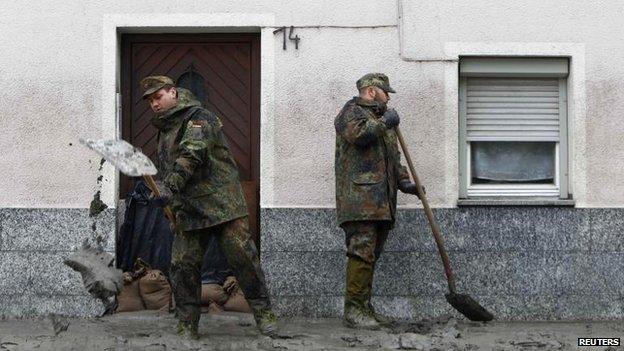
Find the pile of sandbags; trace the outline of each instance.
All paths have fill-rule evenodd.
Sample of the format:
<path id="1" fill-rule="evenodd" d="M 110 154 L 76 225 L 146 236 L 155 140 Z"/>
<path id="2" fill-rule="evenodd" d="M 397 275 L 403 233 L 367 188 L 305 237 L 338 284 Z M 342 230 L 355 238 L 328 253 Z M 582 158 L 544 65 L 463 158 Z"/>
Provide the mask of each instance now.
<path id="1" fill-rule="evenodd" d="M 172 292 L 170 284 L 164 274 L 159 270 L 149 270 L 139 281 L 139 292 L 147 310 L 155 310 L 168 311 L 172 306 Z"/>
<path id="2" fill-rule="evenodd" d="M 134 280 L 126 273 L 124 273 L 124 284 L 120 293 L 117 297 L 117 307 L 115 312 L 128 312 L 144 310 L 145 306 L 141 297 L 139 287 L 139 280 Z"/>
<path id="3" fill-rule="evenodd" d="M 201 298 L 202 312 L 207 313 L 219 313 L 225 311 L 229 311 L 250 313 L 251 309 L 235 277 L 231 276 L 226 279 L 223 285 L 217 284 L 202 284 Z"/>
<path id="4" fill-rule="evenodd" d="M 157 310 L 166 312 L 174 308 L 171 287 L 167 278 L 160 270 L 152 269 L 149 266 L 139 259 L 135 265 L 135 272 L 126 272 L 123 274 L 124 280 L 124 285 L 120 293 L 117 297 L 117 307 L 115 312 L 127 312 L 145 310 Z"/>

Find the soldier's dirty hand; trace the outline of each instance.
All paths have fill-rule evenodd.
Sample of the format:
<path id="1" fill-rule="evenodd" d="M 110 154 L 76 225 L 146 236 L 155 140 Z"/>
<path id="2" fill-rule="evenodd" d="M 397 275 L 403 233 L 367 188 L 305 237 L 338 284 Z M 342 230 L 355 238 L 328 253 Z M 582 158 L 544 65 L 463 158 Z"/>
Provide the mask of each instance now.
<path id="1" fill-rule="evenodd" d="M 381 119 L 384 124 L 389 128 L 393 128 L 399 125 L 400 121 L 400 118 L 397 112 L 393 109 L 388 109 L 383 115 Z"/>
<path id="2" fill-rule="evenodd" d="M 235 292 L 238 288 L 238 283 L 235 277 L 233 276 L 228 276 L 225 281 L 223 285 L 223 289 L 230 295 Z"/>
<path id="3" fill-rule="evenodd" d="M 416 184 L 408 180 L 404 180 L 399 183 L 399 190 L 403 192 L 404 193 L 416 195 L 418 196 L 416 185 Z M 426 194 L 425 187 L 421 185 L 422 194 Z"/>
<path id="4" fill-rule="evenodd" d="M 152 194 L 152 200 L 155 205 L 160 207 L 164 207 L 168 205 L 169 202 L 173 196 L 173 194 L 170 188 L 161 181 L 155 181 L 156 185 L 159 193 L 160 193 L 159 196 L 155 196 L 155 194 Z"/>

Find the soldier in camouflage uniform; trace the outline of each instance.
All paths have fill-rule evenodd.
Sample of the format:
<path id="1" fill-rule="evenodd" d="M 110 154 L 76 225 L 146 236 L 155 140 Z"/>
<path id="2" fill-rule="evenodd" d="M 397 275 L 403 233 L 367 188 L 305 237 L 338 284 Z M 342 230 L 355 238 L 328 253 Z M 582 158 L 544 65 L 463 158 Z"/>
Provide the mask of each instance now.
<path id="1" fill-rule="evenodd" d="M 160 204 L 171 206 L 176 218 L 172 257 L 171 276 L 177 316 L 179 320 L 178 331 L 183 337 L 198 338 L 197 329 L 200 313 L 201 288 L 200 271 L 210 234 L 219 236 L 219 243 L 252 309 L 259 330 L 264 334 L 271 335 L 276 331 L 276 318 L 272 311 L 264 276 L 260 264 L 258 253 L 249 231 L 247 206 L 240 182 L 236 163 L 225 139 L 221 122 L 215 114 L 201 106 L 189 90 L 175 87 L 172 79 L 164 76 L 151 76 L 143 79 L 140 84 L 145 91 L 143 96 L 156 114 L 151 123 L 158 128 L 158 152 L 160 180 L 158 186 L 161 193 Z"/>
<path id="2" fill-rule="evenodd" d="M 337 217 L 340 225 L 345 230 L 348 261 L 346 272 L 346 284 L 344 322 L 349 327 L 376 329 L 388 319 L 375 313 L 370 302 L 375 264 L 379 258 L 389 231 L 393 227 L 396 216 L 397 189 L 410 194 L 417 194 L 416 185 L 410 181 L 406 168 L 401 165 L 396 133 L 394 128 L 401 122 L 396 111 L 387 109 L 388 93 L 396 92 L 390 87 L 387 75 L 379 73 L 370 73 L 358 80 L 356 84 L 360 94 L 347 102 L 335 119 L 336 138 L 335 165 Z"/>

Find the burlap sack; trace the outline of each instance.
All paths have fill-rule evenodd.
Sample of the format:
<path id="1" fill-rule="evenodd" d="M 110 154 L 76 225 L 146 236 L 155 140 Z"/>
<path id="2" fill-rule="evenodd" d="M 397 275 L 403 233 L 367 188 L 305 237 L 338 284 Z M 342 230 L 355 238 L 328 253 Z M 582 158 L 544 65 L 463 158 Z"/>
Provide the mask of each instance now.
<path id="1" fill-rule="evenodd" d="M 166 311 L 170 309 L 172 300 L 171 297 L 171 287 L 164 274 L 158 270 L 149 270 L 139 281 L 139 287 L 140 295 L 143 299 L 146 309 L 151 310 L 159 310 Z"/>
<path id="2" fill-rule="evenodd" d="M 145 308 L 140 292 L 139 281 L 135 280 L 133 281 L 125 281 L 121 291 L 117 298 L 118 305 L 114 313 L 123 312 L 128 312 L 144 310 Z"/>
<path id="3" fill-rule="evenodd" d="M 201 308 L 201 313 L 215 314 L 219 314 L 224 312 L 223 308 L 215 302 L 212 302 L 208 305 L 202 305 Z"/>
<path id="4" fill-rule="evenodd" d="M 203 305 L 209 305 L 212 301 L 219 305 L 223 305 L 227 301 L 228 297 L 227 293 L 226 293 L 221 285 L 217 284 L 202 284 L 201 303 Z"/>
<path id="5" fill-rule="evenodd" d="M 240 289 L 237 289 L 228 299 L 222 306 L 225 311 L 231 311 L 248 313 L 252 312 L 251 308 L 246 300 L 244 295 Z"/>

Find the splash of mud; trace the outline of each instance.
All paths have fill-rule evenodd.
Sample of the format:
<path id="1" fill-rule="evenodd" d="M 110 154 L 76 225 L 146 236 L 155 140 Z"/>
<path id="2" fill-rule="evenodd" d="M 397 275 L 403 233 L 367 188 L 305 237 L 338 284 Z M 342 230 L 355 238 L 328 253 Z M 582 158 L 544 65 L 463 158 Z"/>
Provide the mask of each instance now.
<path id="1" fill-rule="evenodd" d="M 74 253 L 63 262 L 68 266 L 81 274 L 84 285 L 86 289 L 92 296 L 101 300 L 104 304 L 107 310 L 111 308 L 114 302 L 114 296 L 120 292 L 122 285 L 122 272 L 114 267 L 114 257 L 98 248 L 94 248 L 85 243 L 82 249 Z"/>
<path id="2" fill-rule="evenodd" d="M 100 190 L 98 190 L 94 195 L 94 197 L 90 204 L 89 213 L 89 217 L 94 217 L 98 215 L 108 207 L 100 198 L 101 194 Z"/>
<path id="3" fill-rule="evenodd" d="M 108 207 L 101 199 L 101 191 L 103 175 L 101 174 L 103 166 L 106 161 L 104 158 L 101 158 L 98 170 L 100 174 L 97 179 L 97 183 L 98 191 L 94 195 L 94 197 L 90 204 L 90 211 L 89 216 L 94 217 L 98 215 Z M 95 227 L 95 221 L 92 226 L 92 230 L 95 232 L 96 228 Z"/>

